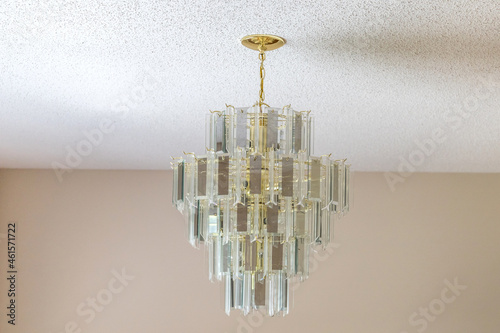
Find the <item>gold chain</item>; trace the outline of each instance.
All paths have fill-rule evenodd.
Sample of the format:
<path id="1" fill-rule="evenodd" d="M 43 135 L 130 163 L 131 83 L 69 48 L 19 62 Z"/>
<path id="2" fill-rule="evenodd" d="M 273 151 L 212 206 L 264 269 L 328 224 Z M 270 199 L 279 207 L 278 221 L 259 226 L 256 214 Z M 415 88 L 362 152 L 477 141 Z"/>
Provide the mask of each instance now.
<path id="1" fill-rule="evenodd" d="M 265 98 L 264 87 L 264 82 L 265 74 L 264 61 L 266 58 L 265 52 L 266 48 L 262 43 L 259 48 L 259 58 L 261 62 L 260 65 L 260 83 L 259 102 L 259 106 L 260 106 L 265 103 L 264 102 Z"/>

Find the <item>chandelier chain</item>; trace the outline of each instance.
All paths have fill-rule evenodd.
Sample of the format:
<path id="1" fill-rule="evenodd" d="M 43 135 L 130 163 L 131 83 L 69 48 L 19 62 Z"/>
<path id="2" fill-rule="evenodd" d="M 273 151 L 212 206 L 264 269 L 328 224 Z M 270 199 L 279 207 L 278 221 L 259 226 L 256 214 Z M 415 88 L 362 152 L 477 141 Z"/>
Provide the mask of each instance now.
<path id="1" fill-rule="evenodd" d="M 259 106 L 263 104 L 265 99 L 264 84 L 265 75 L 264 60 L 266 59 L 265 50 L 265 46 L 261 45 L 259 48 L 259 58 L 261 62 L 260 63 L 260 83 L 259 102 Z"/>

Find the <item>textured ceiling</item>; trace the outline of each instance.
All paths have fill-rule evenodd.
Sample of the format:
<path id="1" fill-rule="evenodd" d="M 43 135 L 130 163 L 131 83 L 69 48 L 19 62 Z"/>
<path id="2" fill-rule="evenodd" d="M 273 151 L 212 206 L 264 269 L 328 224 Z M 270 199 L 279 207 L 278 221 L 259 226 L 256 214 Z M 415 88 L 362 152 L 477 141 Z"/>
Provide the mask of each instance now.
<path id="1" fill-rule="evenodd" d="M 337 157 L 348 157 L 355 170 L 378 171 L 398 170 L 406 160 L 415 171 L 500 172 L 500 5 L 499 1 L 258 1 L 98 1 L 4 1 L 0 5 L 0 168 L 47 168 L 64 165 L 77 168 L 164 169 L 169 167 L 170 156 L 180 156 L 183 150 L 202 153 L 204 149 L 204 119 L 209 109 L 222 109 L 226 103 L 238 106 L 252 105 L 258 97 L 258 54 L 241 46 L 238 38 L 251 33 L 269 33 L 283 36 L 288 42 L 286 46 L 267 55 L 266 101 L 273 106 L 291 105 L 297 110 L 312 110 L 315 116 L 315 154 L 332 153 Z M 68 156 L 68 150 L 79 149 L 84 156 Z M 85 138 L 98 130 L 108 132 L 89 140 Z"/>

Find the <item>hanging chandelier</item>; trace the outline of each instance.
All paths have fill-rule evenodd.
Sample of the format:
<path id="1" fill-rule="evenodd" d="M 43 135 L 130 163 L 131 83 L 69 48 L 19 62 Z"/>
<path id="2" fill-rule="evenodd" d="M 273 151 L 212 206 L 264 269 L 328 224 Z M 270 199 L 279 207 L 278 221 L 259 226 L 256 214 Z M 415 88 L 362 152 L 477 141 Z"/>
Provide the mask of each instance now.
<path id="1" fill-rule="evenodd" d="M 246 316 L 250 311 L 264 309 L 269 316 L 289 314 L 290 286 L 293 280 L 304 281 L 310 275 L 308 266 L 310 250 L 318 246 L 325 248 L 332 239 L 334 218 L 343 216 L 349 210 L 350 166 L 343 160 L 335 160 L 329 155 L 313 157 L 313 119 L 309 111 L 295 111 L 289 105 L 282 108 L 271 107 L 265 103 L 264 84 L 266 51 L 277 49 L 286 43 L 282 37 L 268 35 L 250 35 L 242 38 L 242 45 L 259 52 L 260 68 L 260 87 L 259 100 L 252 107 L 234 107 L 227 104 L 224 111 L 211 111 L 206 120 L 206 155 L 200 156 L 186 152 L 184 158 L 174 158 L 172 203 L 186 218 L 189 243 L 197 248 L 203 242 L 207 250 L 210 281 L 223 281 L 225 312 L 229 315 L 231 309 L 241 309 Z"/>

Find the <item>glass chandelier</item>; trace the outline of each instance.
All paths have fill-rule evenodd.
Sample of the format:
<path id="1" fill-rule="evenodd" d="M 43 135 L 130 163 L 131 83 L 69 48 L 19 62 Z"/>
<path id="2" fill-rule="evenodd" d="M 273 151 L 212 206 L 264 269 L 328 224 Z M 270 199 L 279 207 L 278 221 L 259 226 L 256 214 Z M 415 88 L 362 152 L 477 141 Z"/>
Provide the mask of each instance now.
<path id="1" fill-rule="evenodd" d="M 335 160 L 329 155 L 313 157 L 313 119 L 309 111 L 295 111 L 289 105 L 282 108 L 271 107 L 264 102 L 265 52 L 284 46 L 285 40 L 281 37 L 269 35 L 252 35 L 242 38 L 242 45 L 259 51 L 260 67 L 260 100 L 250 107 L 234 107 L 228 104 L 223 111 L 211 111 L 206 120 L 206 155 L 200 156 L 187 152 L 185 158 L 174 158 L 172 203 L 186 218 L 189 242 L 196 248 L 203 242 L 207 250 L 210 281 L 223 281 L 225 313 L 229 314 L 232 308 L 242 310 L 245 315 L 254 310 L 264 310 L 270 316 L 288 314 L 290 302 L 290 285 L 294 280 L 303 281 L 309 276 L 308 264 L 310 251 L 316 247 L 326 247 L 332 239 L 334 217 L 340 217 L 349 211 L 350 166 L 343 160 Z"/>

